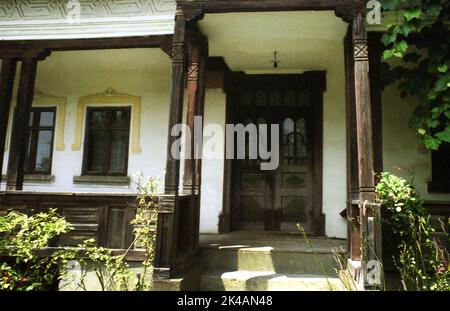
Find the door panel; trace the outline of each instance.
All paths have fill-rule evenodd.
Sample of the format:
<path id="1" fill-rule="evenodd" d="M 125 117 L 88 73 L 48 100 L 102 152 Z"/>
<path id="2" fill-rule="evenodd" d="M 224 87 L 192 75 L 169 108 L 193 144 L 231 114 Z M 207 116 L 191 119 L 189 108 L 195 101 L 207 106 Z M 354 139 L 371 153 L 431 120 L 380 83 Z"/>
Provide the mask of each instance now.
<path id="1" fill-rule="evenodd" d="M 233 160 L 234 219 L 235 223 L 234 228 L 244 230 L 278 230 L 298 232 L 296 224 L 300 223 L 308 232 L 312 232 L 312 175 L 312 143 L 310 126 L 311 110 L 311 91 L 295 76 L 261 76 L 255 77 L 245 76 L 240 83 L 233 110 L 237 112 L 234 117 L 234 124 L 241 123 L 267 124 L 269 132 L 271 124 L 278 124 L 280 135 L 280 166 L 274 171 L 260 171 L 261 159 L 256 159 Z"/>

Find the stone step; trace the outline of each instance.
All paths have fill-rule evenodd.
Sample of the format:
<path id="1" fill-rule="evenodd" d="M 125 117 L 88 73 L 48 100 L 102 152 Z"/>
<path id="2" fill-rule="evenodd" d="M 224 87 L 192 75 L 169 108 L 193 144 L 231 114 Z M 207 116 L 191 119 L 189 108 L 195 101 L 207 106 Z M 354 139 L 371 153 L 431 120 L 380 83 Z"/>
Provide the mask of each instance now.
<path id="1" fill-rule="evenodd" d="M 334 273 L 339 267 L 336 257 L 331 248 L 321 249 L 313 251 L 307 248 L 301 249 L 288 249 L 268 247 L 220 247 L 216 248 L 212 247 L 203 247 L 200 253 L 203 267 L 203 271 L 262 271 L 274 273 L 301 274 L 323 275 L 325 273 Z M 335 252 L 343 255 L 343 250 Z"/>
<path id="2" fill-rule="evenodd" d="M 273 273 L 265 271 L 232 271 L 228 272 L 209 272 L 202 275 L 200 289 L 207 291 L 333 291 L 345 291 L 346 287 L 342 281 L 336 276 L 325 277 L 324 275 L 300 274 L 289 274 Z"/>

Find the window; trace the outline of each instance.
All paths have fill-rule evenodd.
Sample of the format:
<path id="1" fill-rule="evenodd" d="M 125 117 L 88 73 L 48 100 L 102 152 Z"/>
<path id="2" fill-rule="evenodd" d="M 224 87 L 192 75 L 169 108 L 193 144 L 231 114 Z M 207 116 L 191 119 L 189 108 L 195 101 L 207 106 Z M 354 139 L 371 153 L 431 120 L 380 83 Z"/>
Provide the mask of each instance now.
<path id="1" fill-rule="evenodd" d="M 87 115 L 84 150 L 83 171 L 83 175 L 125 176 L 127 174 L 128 156 L 130 128 L 130 107 L 93 107 L 87 109 Z"/>
<path id="2" fill-rule="evenodd" d="M 32 108 L 29 121 L 29 125 L 28 138 L 24 170 L 25 174 L 37 174 L 50 175 L 51 173 L 54 134 L 56 109 L 54 107 L 50 108 Z"/>
<path id="3" fill-rule="evenodd" d="M 429 192 L 442 193 L 450 193 L 450 143 L 442 143 L 437 151 L 432 151 L 432 181 L 428 184 L 428 188 Z"/>

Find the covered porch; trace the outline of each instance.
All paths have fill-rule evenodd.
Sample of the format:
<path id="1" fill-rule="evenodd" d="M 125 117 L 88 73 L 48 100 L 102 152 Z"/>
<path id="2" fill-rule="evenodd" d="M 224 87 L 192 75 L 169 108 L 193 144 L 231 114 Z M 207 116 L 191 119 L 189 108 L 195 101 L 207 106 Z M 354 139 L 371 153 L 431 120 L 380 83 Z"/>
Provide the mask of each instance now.
<path id="1" fill-rule="evenodd" d="M 311 235 L 347 238 L 350 262 L 354 264 L 354 277 L 363 283 L 365 270 L 360 265 L 363 260 L 360 241 L 369 231 L 374 233 L 369 242 L 375 247 L 380 238 L 372 212 L 374 197 L 374 172 L 381 170 L 380 101 L 378 74 L 380 49 L 376 34 L 368 35 L 364 25 L 363 7 L 359 1 L 178 1 L 173 34 L 136 37 L 72 40 L 44 40 L 2 43 L 2 72 L 0 89 L 1 113 L 0 150 L 6 141 L 6 126 L 10 108 L 16 64 L 22 62 L 15 120 L 12 126 L 6 181 L 7 192 L 2 194 L 2 204 L 21 205 L 21 196 L 32 198 L 35 194 L 23 192 L 26 126 L 34 95 L 34 83 L 38 64 L 52 52 L 78 50 L 149 48 L 162 50 L 171 56 L 170 95 L 168 109 L 167 138 L 167 149 L 158 148 L 165 164 L 164 194 L 160 198 L 154 280 L 162 284 L 184 277 L 194 270 L 199 253 L 211 250 L 199 233 L 215 230 L 225 234 L 209 244 L 223 243 L 230 247 L 239 240 L 250 246 L 265 247 L 260 230 L 275 230 L 296 231 L 296 222 L 303 222 Z M 222 159 L 208 168 L 208 174 L 202 174 L 202 169 L 210 165 L 199 160 L 180 160 L 172 157 L 171 148 L 179 137 L 171 135 L 172 127 L 183 122 L 193 129 L 195 116 L 204 116 L 210 100 L 225 101 L 225 110 L 214 112 L 214 117 L 221 125 L 237 122 L 242 106 L 240 100 L 242 85 L 256 76 L 270 76 L 275 80 L 290 76 L 303 82 L 299 88 L 310 93 L 312 99 L 309 139 L 307 162 L 290 166 L 265 180 L 263 186 L 255 187 L 235 198 L 237 180 L 242 179 L 235 160 Z M 42 206 L 82 205 L 97 216 L 88 228 L 111 245 L 124 245 L 129 236 L 129 229 L 116 240 L 105 238 L 105 232 L 113 232 L 111 223 L 123 228 L 129 216 L 127 209 L 131 197 L 125 195 L 118 206 L 115 196 L 89 201 L 82 195 L 69 193 L 61 200 L 62 193 L 46 196 Z M 305 247 L 299 232 L 292 240 L 284 234 L 274 240 L 283 252 L 298 245 L 301 254 Z M 257 233 L 231 235 L 230 241 L 226 232 L 256 228 Z M 225 92 L 207 97 L 207 85 Z M 302 117 L 293 105 L 293 116 L 279 117 L 296 121 Z M 362 222 L 347 226 L 345 220 L 358 218 Z M 278 193 L 284 193 L 279 201 L 269 206 L 264 204 L 274 201 Z M 276 179 L 284 180 L 285 184 L 293 183 L 292 189 L 280 185 Z M 249 202 L 246 206 L 235 202 L 244 198 Z M 91 208 L 95 200 L 105 208 Z M 192 140 L 191 150 L 198 148 Z M 204 187 L 205 183 L 219 187 Z"/>
<path id="2" fill-rule="evenodd" d="M 380 85 L 378 73 L 381 51 L 378 35 L 368 35 L 365 25 L 363 8 L 359 2 L 315 2 L 290 1 L 285 3 L 266 1 L 256 3 L 237 1 L 178 1 L 173 45 L 170 129 L 183 120 L 184 78 L 188 79 L 186 124 L 192 129 L 198 101 L 204 106 L 202 82 L 204 76 L 190 54 L 186 48 L 190 43 L 189 34 L 194 30 L 207 38 L 209 56 L 224 58 L 225 64 L 225 90 L 227 97 L 226 123 L 237 123 L 233 116 L 245 114 L 238 100 L 244 84 L 254 86 L 254 76 L 269 76 L 282 81 L 284 75 L 297 75 L 313 94 L 312 117 L 318 119 L 307 136 L 313 143 L 305 170 L 287 171 L 294 180 L 309 181 L 308 189 L 282 189 L 277 193 L 285 193 L 292 204 L 267 206 L 277 197 L 276 179 L 268 175 L 261 176 L 262 186 L 255 186 L 251 189 L 234 188 L 236 184 L 243 181 L 243 175 L 235 169 L 236 160 L 225 160 L 223 206 L 220 212 L 219 231 L 224 232 L 242 229 L 279 230 L 283 228 L 283 213 L 289 214 L 289 208 L 305 209 L 305 216 L 294 216 L 295 222 L 306 222 L 308 232 L 317 236 L 341 236 L 344 222 L 341 216 L 352 220 L 343 236 L 348 237 L 349 263 L 356 282 L 366 285 L 364 261 L 381 257 L 381 234 L 379 224 L 379 211 L 374 195 L 375 171 L 381 171 L 381 138 Z M 168 154 L 165 187 L 166 196 L 161 203 L 158 233 L 158 247 L 154 273 L 155 280 L 168 280 L 183 273 L 177 261 L 178 256 L 174 247 L 177 243 L 174 233 L 181 220 L 177 215 L 177 198 L 179 191 L 180 162 Z M 194 178 L 189 178 L 196 167 L 194 161 L 185 160 L 183 168 L 183 190 Z M 242 222 L 255 220 L 263 225 L 242 227 Z M 168 151 L 178 137 L 169 137 Z M 250 76 L 248 82 L 236 83 L 243 76 Z M 194 185 L 194 193 L 201 190 L 201 181 Z M 322 70 L 324 81 L 313 75 Z M 266 104 L 272 105 L 269 94 L 265 92 Z M 347 116 L 341 122 L 333 123 L 338 116 Z M 333 185 L 346 185 L 347 189 L 338 187 L 333 194 Z M 191 87 L 189 82 L 198 77 L 198 84 Z M 236 202 L 236 190 L 242 194 Z M 304 196 L 297 200 L 292 197 L 300 194 Z M 277 51 L 279 60 L 272 58 Z M 212 220 L 200 219 L 201 224 Z M 202 206 L 202 210 L 215 207 Z M 298 179 L 301 174 L 310 175 Z M 336 151 L 345 151 L 337 156 Z M 244 208 L 243 200 L 249 203 Z"/>

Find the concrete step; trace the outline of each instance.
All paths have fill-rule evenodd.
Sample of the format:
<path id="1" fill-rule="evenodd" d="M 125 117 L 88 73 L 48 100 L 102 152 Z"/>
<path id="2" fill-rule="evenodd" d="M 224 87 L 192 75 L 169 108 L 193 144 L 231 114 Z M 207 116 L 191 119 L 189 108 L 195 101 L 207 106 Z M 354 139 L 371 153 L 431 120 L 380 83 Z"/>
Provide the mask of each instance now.
<path id="1" fill-rule="evenodd" d="M 274 273 L 301 274 L 323 275 L 325 273 L 334 273 L 339 267 L 335 254 L 331 248 L 321 249 L 313 251 L 307 248 L 287 249 L 264 246 L 262 247 L 205 247 L 201 249 L 201 256 L 203 271 L 262 271 Z M 341 250 L 336 253 L 345 253 Z"/>
<path id="2" fill-rule="evenodd" d="M 330 290 L 342 291 L 346 290 L 346 286 L 338 277 L 334 276 L 326 277 L 322 275 L 300 274 L 287 274 L 273 273 L 265 271 L 232 271 L 228 272 L 209 272 L 202 275 L 200 289 L 207 291 L 332 291 Z"/>

